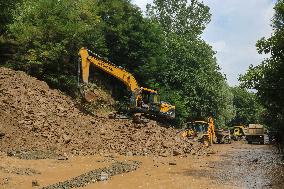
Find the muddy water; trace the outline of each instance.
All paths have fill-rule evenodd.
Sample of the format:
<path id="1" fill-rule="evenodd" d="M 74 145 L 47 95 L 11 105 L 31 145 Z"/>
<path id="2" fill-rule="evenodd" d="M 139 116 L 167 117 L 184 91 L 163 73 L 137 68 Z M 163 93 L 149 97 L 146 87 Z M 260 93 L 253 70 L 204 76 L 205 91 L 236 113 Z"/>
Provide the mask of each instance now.
<path id="1" fill-rule="evenodd" d="M 87 186 L 88 189 L 95 188 L 109 189 L 114 188 L 152 188 L 154 189 L 159 188 L 163 189 L 172 188 L 182 189 L 186 188 L 195 189 L 203 188 L 222 189 L 229 189 L 233 188 L 238 189 L 279 188 L 284 188 L 284 168 L 278 156 L 272 151 L 271 146 L 259 145 L 250 145 L 240 142 L 229 145 L 215 145 L 214 148 L 213 153 L 205 157 L 196 157 L 180 159 L 181 158 L 133 158 L 133 159 L 142 161 L 142 167 L 136 171 L 125 175 L 115 176 L 111 180 Z"/>
<path id="2" fill-rule="evenodd" d="M 32 188 L 32 181 L 36 180 L 40 186 L 33 188 L 40 188 L 75 177 L 92 170 L 108 166 L 116 160 L 121 161 L 126 161 L 133 160 L 143 162 L 138 170 L 128 173 L 114 176 L 109 180 L 103 181 L 88 185 L 84 189 L 102 188 L 103 189 L 128 188 L 150 188 L 164 189 L 171 188 L 182 189 L 186 188 L 195 189 L 203 188 L 214 189 L 229 189 L 233 188 L 237 189 L 266 188 L 284 188 L 284 166 L 280 160 L 279 156 L 272 151 L 270 146 L 264 145 L 249 145 L 240 142 L 227 145 L 214 145 L 213 149 L 213 153 L 208 156 L 193 156 L 190 158 L 184 158 L 170 157 L 166 158 L 158 157 L 124 157 L 120 156 L 110 157 L 75 157 L 65 161 L 53 160 L 21 160 L 5 156 L 0 156 L 0 188 Z"/>
<path id="3" fill-rule="evenodd" d="M 104 167 L 112 163 L 109 161 L 99 161 L 103 158 L 93 157 L 80 157 L 70 158 L 70 160 L 65 161 L 45 159 L 43 160 L 21 160 L 16 158 L 6 157 L 0 156 L 0 166 L 6 169 L 0 169 L 0 188 L 7 189 L 28 189 L 32 188 L 32 181 L 37 181 L 41 187 L 45 186 L 72 178 L 91 170 Z M 16 174 L 21 170 L 25 170 L 29 168 L 36 171 L 36 174 Z"/>

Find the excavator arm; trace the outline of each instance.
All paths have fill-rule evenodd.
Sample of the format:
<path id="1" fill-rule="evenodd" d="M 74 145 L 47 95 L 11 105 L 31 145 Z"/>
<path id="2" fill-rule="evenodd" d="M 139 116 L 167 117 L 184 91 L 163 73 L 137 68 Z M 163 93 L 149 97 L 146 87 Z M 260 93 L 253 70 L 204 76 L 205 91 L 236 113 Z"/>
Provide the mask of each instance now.
<path id="1" fill-rule="evenodd" d="M 82 79 L 84 83 L 88 83 L 89 73 L 90 64 L 93 64 L 97 68 L 115 77 L 124 83 L 127 87 L 132 93 L 132 96 L 130 100 L 131 104 L 131 109 L 136 112 L 140 112 L 148 114 L 161 116 L 166 117 L 172 119 L 175 117 L 175 108 L 176 107 L 164 102 L 160 102 L 158 97 L 158 93 L 156 90 L 148 89 L 143 87 L 139 87 L 137 82 L 133 75 L 122 68 L 117 66 L 110 62 L 104 59 L 98 55 L 85 48 L 80 48 L 79 54 L 81 61 Z"/>
<path id="2" fill-rule="evenodd" d="M 96 67 L 115 77 L 124 83 L 131 92 L 134 92 L 139 89 L 138 83 L 137 82 L 133 75 L 122 68 L 119 67 L 105 60 L 99 56 L 85 48 L 81 48 L 79 52 L 79 54 L 81 57 L 82 76 L 83 82 L 88 83 L 90 62 L 96 66 Z M 90 53 L 91 55 L 88 54 Z"/>

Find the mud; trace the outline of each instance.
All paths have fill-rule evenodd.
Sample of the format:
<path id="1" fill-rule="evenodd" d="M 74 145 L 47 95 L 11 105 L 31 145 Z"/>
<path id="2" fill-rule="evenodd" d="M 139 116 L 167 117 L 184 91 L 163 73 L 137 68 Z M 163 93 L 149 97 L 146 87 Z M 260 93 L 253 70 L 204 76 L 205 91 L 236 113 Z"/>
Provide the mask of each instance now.
<path id="1" fill-rule="evenodd" d="M 22 175 L 30 175 L 41 174 L 41 173 L 33 169 L 29 168 L 25 168 L 9 167 L 7 168 L 0 166 L 0 171 L 4 172 L 5 173 L 13 174 Z"/>
<path id="2" fill-rule="evenodd" d="M 139 159 L 142 163 L 141 167 L 136 171 L 123 176 L 114 177 L 111 182 L 105 183 L 97 183 L 86 187 L 86 189 L 97 188 L 105 189 L 120 188 L 145 188 L 154 189 L 159 188 L 163 189 L 174 188 L 178 189 L 183 188 L 201 189 L 205 188 L 212 189 L 251 189 L 268 188 L 279 189 L 283 188 L 284 180 L 284 166 L 279 155 L 275 153 L 271 146 L 261 145 L 250 145 L 240 142 L 236 142 L 238 143 L 219 145 L 213 145 L 214 152 L 205 156 L 196 156 L 189 158 L 153 158 L 155 159 L 143 158 Z"/>
<path id="3" fill-rule="evenodd" d="M 128 163 L 120 162 L 115 162 L 117 163 L 113 163 L 110 167 L 99 169 L 93 170 L 71 179 L 66 181 L 55 184 L 45 187 L 41 188 L 44 189 L 63 189 L 61 188 L 67 189 L 72 188 L 83 187 L 89 184 L 94 183 L 100 181 L 104 181 L 110 179 L 110 177 L 116 175 L 129 172 L 134 171 L 139 167 L 140 163 L 138 162 L 132 162 Z"/>
<path id="4" fill-rule="evenodd" d="M 157 157 L 108 155 L 102 156 L 82 156 L 70 157 L 68 160 L 62 161 L 50 159 L 28 160 L 11 157 L 4 155 L 0 156 L 0 167 L 4 167 L 0 171 L 0 188 L 8 189 L 13 188 L 18 188 L 27 189 L 32 187 L 32 183 L 40 185 L 34 188 L 53 187 L 58 188 L 62 187 L 80 186 L 84 189 L 89 189 L 98 188 L 105 189 L 124 188 L 175 189 L 187 188 L 198 189 L 202 188 L 215 189 L 253 189 L 264 188 L 281 189 L 284 183 L 284 165 L 279 154 L 275 153 L 274 148 L 268 145 L 249 145 L 242 142 L 235 142 L 231 144 L 217 145 L 212 146 L 213 151 L 205 156 L 201 155 L 197 155 L 189 157 L 175 156 L 167 157 L 155 156 Z M 26 170 L 27 168 L 35 171 L 41 174 L 17 174 L 14 170 Z M 138 169 L 134 171 L 124 167 L 138 161 L 141 162 Z M 112 168 L 113 165 L 118 165 L 118 172 L 116 168 Z M 111 177 L 114 172 L 119 173 Z M 123 162 L 123 164 L 117 163 L 118 162 Z M 113 169 L 113 172 L 108 171 Z"/>

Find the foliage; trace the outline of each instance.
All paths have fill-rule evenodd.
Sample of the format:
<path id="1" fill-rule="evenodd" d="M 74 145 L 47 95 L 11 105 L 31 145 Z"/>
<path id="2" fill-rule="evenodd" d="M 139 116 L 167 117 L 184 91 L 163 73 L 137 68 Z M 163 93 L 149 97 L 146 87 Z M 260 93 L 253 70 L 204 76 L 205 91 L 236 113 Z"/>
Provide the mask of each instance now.
<path id="1" fill-rule="evenodd" d="M 212 113 L 216 116 L 219 126 L 224 126 L 226 121 L 228 121 L 232 118 L 233 114 L 232 98 L 224 77 L 221 73 L 214 57 L 215 53 L 209 45 L 199 37 L 206 25 L 210 20 L 209 8 L 202 3 L 193 0 L 189 3 L 185 0 L 169 0 L 163 1 L 159 0 L 155 0 L 153 5 L 148 5 L 148 15 L 152 20 L 152 22 L 160 24 L 162 28 L 164 41 L 162 44 L 165 54 L 165 59 L 162 65 L 153 72 L 159 73 L 160 80 L 154 83 L 162 82 L 162 85 L 166 86 L 167 90 L 166 96 L 169 101 L 177 105 L 177 111 L 180 121 L 185 121 L 189 119 L 201 119 L 207 117 Z"/>
<path id="2" fill-rule="evenodd" d="M 52 86 L 66 90 L 71 86 L 75 84 L 76 78 L 72 74 L 76 73 L 76 62 L 78 49 L 82 46 L 100 46 L 103 39 L 97 27 L 100 18 L 97 15 L 93 0 L 78 1 L 72 0 L 60 0 L 62 1 L 52 0 L 48 1 L 42 0 L 25 0 L 23 3 L 18 5 L 13 15 L 13 23 L 9 25 L 10 32 L 21 45 L 21 48 L 19 54 L 19 60 L 14 67 L 25 70 L 29 73 L 49 82 Z M 103 47 L 99 49 L 104 49 Z"/>
<path id="3" fill-rule="evenodd" d="M 14 14 L 14 22 L 10 26 L 10 31 L 23 46 L 20 54 L 22 65 L 12 65 L 19 69 L 23 69 L 36 76 L 47 81 L 55 87 L 65 90 L 70 89 L 69 84 L 75 85 L 76 64 L 77 54 L 80 47 L 85 46 L 93 50 L 97 53 L 107 57 L 118 65 L 125 67 L 136 74 L 139 80 L 145 81 L 146 80 L 140 68 L 145 62 L 155 62 L 158 56 L 155 50 L 159 48 L 159 44 L 156 37 L 155 29 L 147 19 L 143 19 L 141 11 L 128 1 L 122 0 L 115 0 L 101 1 L 97 0 L 71 1 L 64 0 L 60 1 L 53 0 L 49 1 L 44 1 L 26 0 L 24 3 L 18 6 Z M 65 82 L 66 86 L 62 86 Z"/>
<path id="4" fill-rule="evenodd" d="M 275 10 L 275 14 L 272 21 L 272 26 L 274 30 L 273 35 L 269 38 L 263 38 L 258 41 L 256 45 L 257 49 L 260 54 L 271 54 L 270 58 L 265 59 L 261 64 L 255 67 L 251 65 L 248 70 L 246 74 L 241 76 L 239 80 L 241 81 L 243 87 L 249 88 L 257 90 L 257 95 L 263 105 L 267 108 L 267 112 L 265 116 L 267 124 L 278 129 L 283 129 L 284 121 L 284 86 L 284 30 L 284 0 L 278 0 L 274 8 Z"/>
<path id="5" fill-rule="evenodd" d="M 231 89 L 233 93 L 234 97 L 233 100 L 233 104 L 236 110 L 236 115 L 233 120 L 232 118 L 231 125 L 246 125 L 254 123 L 259 123 L 263 122 L 262 117 L 264 113 L 264 109 L 258 100 L 256 95 L 255 94 L 244 89 L 239 87 L 232 87 Z"/>
<path id="6" fill-rule="evenodd" d="M 158 27 L 154 25 L 147 19 L 143 18 L 140 9 L 133 5 L 127 0 L 100 0 L 98 3 L 98 15 L 100 16 L 101 20 L 100 24 L 102 28 L 102 32 L 104 36 L 106 46 L 108 50 L 108 54 L 105 54 L 110 60 L 116 64 L 126 68 L 137 77 L 137 80 L 142 83 L 147 83 L 148 78 L 146 78 L 147 70 L 142 70 L 142 68 L 146 62 L 150 62 L 154 64 L 158 61 L 161 54 L 160 44 L 161 40 Z"/>
<path id="7" fill-rule="evenodd" d="M 11 22 L 12 15 L 11 17 L 12 12 L 16 5 L 16 4 L 21 2 L 21 0 L 5 0 L 0 1 L 0 35 L 5 33 L 7 29 L 7 25 Z"/>
<path id="8" fill-rule="evenodd" d="M 211 15 L 209 12 L 209 7 L 200 2 L 193 0 L 189 3 L 185 0 L 154 0 L 154 5 L 147 5 L 148 11 L 148 16 L 152 17 L 159 22 L 164 29 L 168 33 L 175 33 L 181 35 L 190 35 L 196 37 L 203 33 L 203 31 L 206 27 L 206 26 L 210 21 Z"/>

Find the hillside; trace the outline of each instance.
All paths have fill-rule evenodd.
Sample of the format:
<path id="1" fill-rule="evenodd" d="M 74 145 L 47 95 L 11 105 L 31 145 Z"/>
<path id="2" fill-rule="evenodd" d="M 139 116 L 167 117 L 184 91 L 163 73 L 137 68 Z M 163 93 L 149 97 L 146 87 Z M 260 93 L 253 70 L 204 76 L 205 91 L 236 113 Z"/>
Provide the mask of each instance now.
<path id="1" fill-rule="evenodd" d="M 0 150 L 6 152 L 11 151 L 46 150 L 53 151 L 58 154 L 68 153 L 77 154 L 90 154 L 113 153 L 133 155 L 161 155 L 165 156 L 176 155 L 186 155 L 192 153 L 203 153 L 200 144 L 194 143 L 186 139 L 180 138 L 175 129 L 161 127 L 154 121 L 144 124 L 137 124 L 129 120 L 110 119 L 103 117 L 86 115 L 78 109 L 70 97 L 57 90 L 50 89 L 46 83 L 29 76 L 23 72 L 0 67 L 0 132 L 3 136 L 0 140 Z"/>

